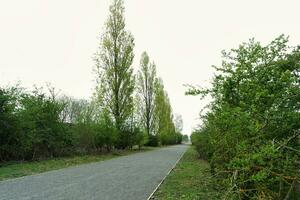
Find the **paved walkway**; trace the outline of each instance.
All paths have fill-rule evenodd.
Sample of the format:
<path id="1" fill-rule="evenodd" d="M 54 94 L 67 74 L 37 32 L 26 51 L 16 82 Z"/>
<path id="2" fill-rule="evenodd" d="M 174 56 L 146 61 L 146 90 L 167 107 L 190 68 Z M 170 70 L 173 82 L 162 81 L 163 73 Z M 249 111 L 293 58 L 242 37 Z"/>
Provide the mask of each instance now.
<path id="1" fill-rule="evenodd" d="M 181 156 L 187 149 L 187 145 L 178 145 L 160 149 L 121 157 L 105 161 L 82 165 L 43 173 L 4 181 L 0 181 L 0 200 L 90 200 L 146 200 L 160 182 Z"/>

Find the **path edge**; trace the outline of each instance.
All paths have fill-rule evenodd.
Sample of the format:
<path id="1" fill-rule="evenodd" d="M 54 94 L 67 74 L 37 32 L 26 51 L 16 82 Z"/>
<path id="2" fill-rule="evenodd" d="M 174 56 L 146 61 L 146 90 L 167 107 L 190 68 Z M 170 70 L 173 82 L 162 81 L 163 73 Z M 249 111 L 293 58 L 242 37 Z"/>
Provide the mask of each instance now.
<path id="1" fill-rule="evenodd" d="M 181 159 L 186 152 L 188 150 L 186 149 L 180 156 L 179 158 L 175 163 L 164 177 L 160 182 L 155 188 L 148 198 L 145 200 L 151 200 L 151 199 L 155 193 L 159 188 L 161 185 L 165 180 L 168 176 L 173 170 Z"/>

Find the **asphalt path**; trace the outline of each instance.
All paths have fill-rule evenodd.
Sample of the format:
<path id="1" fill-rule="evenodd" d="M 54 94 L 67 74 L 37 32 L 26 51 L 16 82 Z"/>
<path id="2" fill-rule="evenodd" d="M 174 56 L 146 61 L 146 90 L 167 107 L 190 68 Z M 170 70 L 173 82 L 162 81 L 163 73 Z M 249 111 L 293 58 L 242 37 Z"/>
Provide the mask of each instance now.
<path id="1" fill-rule="evenodd" d="M 112 159 L 110 160 L 81 165 L 34 175 L 17 178 L 4 181 L 0 181 L 0 200 L 90 200 L 146 200 L 185 152 L 188 146 L 184 145 L 177 145 L 175 146 L 161 148 L 156 150 L 139 153 Z"/>

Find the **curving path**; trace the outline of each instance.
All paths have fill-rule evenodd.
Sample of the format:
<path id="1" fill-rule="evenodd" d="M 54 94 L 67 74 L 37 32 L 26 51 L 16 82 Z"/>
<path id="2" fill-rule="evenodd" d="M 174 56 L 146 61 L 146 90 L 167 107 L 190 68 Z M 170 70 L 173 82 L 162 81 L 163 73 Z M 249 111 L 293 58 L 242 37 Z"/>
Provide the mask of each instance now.
<path id="1" fill-rule="evenodd" d="M 180 158 L 187 149 L 187 145 L 178 145 L 151 151 L 129 155 L 105 161 L 82 165 L 43 173 L 4 181 L 0 181 L 0 200 L 63 200 L 146 200 L 149 196 Z"/>

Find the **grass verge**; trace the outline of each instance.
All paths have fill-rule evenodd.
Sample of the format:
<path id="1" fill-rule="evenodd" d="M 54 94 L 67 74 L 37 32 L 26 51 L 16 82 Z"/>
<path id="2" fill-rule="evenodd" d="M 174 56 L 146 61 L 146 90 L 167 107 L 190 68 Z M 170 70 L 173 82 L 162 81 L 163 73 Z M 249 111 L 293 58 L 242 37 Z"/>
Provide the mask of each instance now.
<path id="1" fill-rule="evenodd" d="M 208 200 L 221 199 L 221 194 L 215 186 L 213 182 L 213 177 L 211 177 L 209 165 L 207 162 L 198 158 L 198 154 L 192 145 L 186 152 L 175 168 L 165 180 L 156 192 L 152 198 L 154 200 L 174 200 L 178 199 L 183 200 Z"/>
<path id="2" fill-rule="evenodd" d="M 45 160 L 40 161 L 24 162 L 14 162 L 0 163 L 0 181 L 8 179 L 20 177 L 35 174 L 44 172 L 54 170 L 60 169 L 68 167 L 82 164 L 102 161 L 114 158 L 131 154 L 141 152 L 157 149 L 152 147 L 146 147 L 139 149 L 114 152 L 103 154 L 97 154 L 87 155 L 68 157 L 64 157 Z"/>

